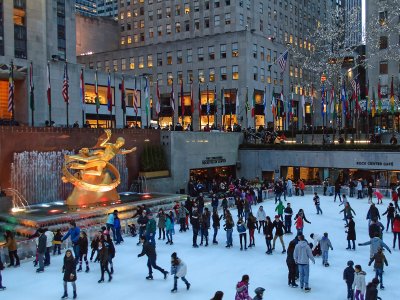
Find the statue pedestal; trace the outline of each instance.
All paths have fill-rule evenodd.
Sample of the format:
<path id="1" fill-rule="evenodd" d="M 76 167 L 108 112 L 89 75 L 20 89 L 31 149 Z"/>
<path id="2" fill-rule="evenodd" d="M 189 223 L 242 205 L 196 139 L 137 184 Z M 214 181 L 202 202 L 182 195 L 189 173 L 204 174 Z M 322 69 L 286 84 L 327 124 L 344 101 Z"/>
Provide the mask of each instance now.
<path id="1" fill-rule="evenodd" d="M 115 188 L 109 191 L 104 192 L 98 191 L 90 191 L 76 186 L 66 201 L 69 210 L 75 210 L 83 208 L 87 208 L 105 205 L 109 205 L 111 202 L 115 202 L 119 200 L 119 195 Z M 98 185 L 103 184 L 109 184 L 113 181 L 108 173 L 105 173 L 100 176 L 88 175 L 83 175 L 82 180 L 89 183 Z"/>

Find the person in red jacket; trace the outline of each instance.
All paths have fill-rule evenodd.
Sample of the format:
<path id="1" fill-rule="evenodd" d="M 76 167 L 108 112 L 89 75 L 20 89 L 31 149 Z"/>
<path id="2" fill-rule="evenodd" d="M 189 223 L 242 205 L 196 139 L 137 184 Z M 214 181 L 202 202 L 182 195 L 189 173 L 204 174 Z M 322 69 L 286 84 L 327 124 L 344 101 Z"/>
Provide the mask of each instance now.
<path id="1" fill-rule="evenodd" d="M 400 212 L 400 209 L 398 205 L 398 194 L 396 190 L 394 189 L 392 192 L 392 200 L 394 204 L 396 210 Z"/>
<path id="2" fill-rule="evenodd" d="M 396 240 L 397 237 L 398 241 L 398 247 L 400 251 L 400 215 L 398 214 L 396 214 L 393 224 L 392 230 L 393 232 L 394 237 L 393 238 L 393 249 L 395 248 Z"/>

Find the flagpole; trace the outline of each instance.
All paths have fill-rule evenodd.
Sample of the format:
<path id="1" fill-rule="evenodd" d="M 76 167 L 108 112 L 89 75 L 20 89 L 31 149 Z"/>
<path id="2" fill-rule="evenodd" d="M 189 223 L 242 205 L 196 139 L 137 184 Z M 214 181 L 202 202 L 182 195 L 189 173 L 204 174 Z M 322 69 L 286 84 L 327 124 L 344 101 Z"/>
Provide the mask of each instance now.
<path id="1" fill-rule="evenodd" d="M 69 127 L 69 99 L 67 99 L 66 102 L 66 123 L 68 129 Z M 66 59 L 65 64 L 65 79 L 63 80 L 67 80 L 68 76 L 68 62 Z M 68 93 L 69 93 L 68 89 L 67 92 Z M 67 89 L 69 88 L 67 87 L 66 87 Z M 68 83 L 67 84 L 68 86 Z M 69 95 L 68 96 L 69 98 Z"/>
<path id="2" fill-rule="evenodd" d="M 207 87 L 207 124 L 209 128 L 209 105 L 210 107 L 209 101 L 208 88 L 208 84 Z"/>
<path id="3" fill-rule="evenodd" d="M 225 119 L 224 117 L 226 113 L 225 98 L 224 92 L 224 88 L 222 86 L 221 93 L 221 118 L 222 130 L 225 131 Z"/>
<path id="4" fill-rule="evenodd" d="M 13 60 L 11 60 L 10 65 L 10 72 L 12 88 L 12 103 L 11 112 L 12 116 L 11 117 L 11 122 L 12 126 L 14 126 L 15 112 L 14 106 L 15 92 L 15 87 L 13 73 L 14 65 Z"/>
<path id="5" fill-rule="evenodd" d="M 96 128 L 99 128 L 99 103 L 98 88 L 98 70 L 96 67 L 95 76 L 95 93 L 96 113 Z"/>
<path id="6" fill-rule="evenodd" d="M 81 80 L 82 88 L 81 86 L 82 100 L 81 98 L 82 104 L 81 102 L 82 106 L 82 127 L 83 127 L 85 123 L 84 108 L 84 101 L 85 97 L 84 92 L 84 79 L 83 68 L 81 68 L 82 79 Z"/>
<path id="7" fill-rule="evenodd" d="M 31 119 L 32 121 L 31 126 L 34 127 L 34 92 L 33 75 L 33 64 L 31 60 L 30 67 L 30 95 L 31 99 L 30 103 L 31 113 Z"/>

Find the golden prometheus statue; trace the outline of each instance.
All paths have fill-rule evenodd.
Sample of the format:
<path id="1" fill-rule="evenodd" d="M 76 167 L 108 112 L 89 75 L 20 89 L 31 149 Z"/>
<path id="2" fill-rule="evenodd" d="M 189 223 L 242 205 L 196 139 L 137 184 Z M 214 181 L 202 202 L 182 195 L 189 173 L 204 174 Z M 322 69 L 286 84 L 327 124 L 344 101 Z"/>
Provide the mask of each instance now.
<path id="1" fill-rule="evenodd" d="M 120 150 L 125 142 L 124 138 L 118 137 L 115 143 L 109 143 L 111 136 L 111 130 L 105 129 L 106 139 L 99 144 L 100 149 L 96 149 L 82 148 L 77 155 L 65 155 L 65 161 L 62 170 L 63 176 L 62 178 L 63 182 L 68 182 L 74 185 L 74 190 L 67 199 L 67 204 L 71 209 L 88 207 L 90 205 L 98 205 L 105 202 L 113 202 L 120 198 L 115 188 L 120 184 L 120 175 L 116 167 L 109 162 L 112 159 L 118 154 L 127 154 L 136 150 L 136 147 L 129 150 Z"/>

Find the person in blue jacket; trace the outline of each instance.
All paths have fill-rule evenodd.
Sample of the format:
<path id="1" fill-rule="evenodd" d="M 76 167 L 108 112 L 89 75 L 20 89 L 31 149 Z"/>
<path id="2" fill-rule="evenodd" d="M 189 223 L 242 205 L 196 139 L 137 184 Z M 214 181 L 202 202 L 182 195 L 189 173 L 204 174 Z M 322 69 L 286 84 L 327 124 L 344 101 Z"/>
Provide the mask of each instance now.
<path id="1" fill-rule="evenodd" d="M 73 247 L 74 254 L 75 258 L 75 263 L 78 264 L 79 260 L 80 251 L 79 247 L 79 243 L 78 243 L 80 235 L 80 228 L 76 225 L 75 221 L 71 221 L 70 223 L 71 227 L 68 231 L 66 235 L 62 238 L 62 241 L 66 240 L 69 236 L 70 237 Z"/>

